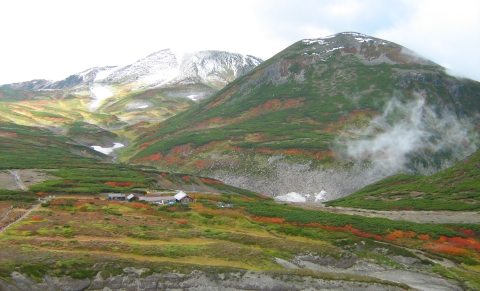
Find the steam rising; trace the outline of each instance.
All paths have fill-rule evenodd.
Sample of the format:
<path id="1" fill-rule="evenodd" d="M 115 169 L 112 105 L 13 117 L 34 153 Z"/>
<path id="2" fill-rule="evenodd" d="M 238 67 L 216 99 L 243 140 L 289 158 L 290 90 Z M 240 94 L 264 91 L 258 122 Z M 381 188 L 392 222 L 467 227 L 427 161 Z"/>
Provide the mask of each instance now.
<path id="1" fill-rule="evenodd" d="M 407 103 L 403 103 L 395 98 L 387 104 L 382 115 L 372 119 L 368 127 L 361 132 L 365 136 L 370 136 L 375 132 L 382 131 L 371 139 L 354 140 L 350 139 L 346 143 L 348 156 L 356 160 L 369 161 L 376 170 L 394 173 L 407 170 L 407 163 L 412 164 L 412 156 L 421 154 L 423 159 L 428 160 L 433 154 L 446 153 L 457 160 L 473 153 L 477 148 L 475 144 L 476 138 L 473 122 L 466 120 L 460 120 L 452 113 L 445 109 L 438 115 L 432 107 L 426 106 L 424 97 L 417 95 L 417 99 Z M 428 169 L 420 165 L 415 165 L 414 169 L 409 169 L 426 175 L 440 169 Z M 440 168 L 451 166 L 444 161 Z"/>

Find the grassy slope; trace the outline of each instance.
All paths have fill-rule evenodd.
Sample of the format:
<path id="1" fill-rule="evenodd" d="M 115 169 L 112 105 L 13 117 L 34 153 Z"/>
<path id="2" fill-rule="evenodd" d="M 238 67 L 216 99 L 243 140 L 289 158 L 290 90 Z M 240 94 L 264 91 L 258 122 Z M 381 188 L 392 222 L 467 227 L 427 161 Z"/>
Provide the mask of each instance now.
<path id="1" fill-rule="evenodd" d="M 387 101 L 395 95 L 404 102 L 412 100 L 414 92 L 427 92 L 427 104 L 438 105 L 459 113 L 479 111 L 473 96 L 478 96 L 480 88 L 475 82 L 465 81 L 458 86 L 462 95 L 459 108 L 448 86 L 454 79 L 444 74 L 439 66 L 402 63 L 392 65 L 382 64 L 371 66 L 364 65 L 352 54 L 333 53 L 326 61 L 312 61 L 315 56 L 300 54 L 307 46 L 301 43 L 297 43 L 230 84 L 218 93 L 191 110 L 179 114 L 160 124 L 146 128 L 124 154 L 136 162 L 149 163 L 189 171 L 195 168 L 196 161 L 204 161 L 208 165 L 198 171 L 205 170 L 209 165 L 208 157 L 212 154 L 240 151 L 248 151 L 257 155 L 282 155 L 308 160 L 327 166 L 333 163 L 333 152 L 339 145 L 334 140 L 339 134 L 365 127 L 373 117 L 377 116 Z M 271 66 L 276 66 L 286 79 L 285 83 L 277 84 L 268 77 Z M 403 76 L 412 72 L 422 72 L 424 80 L 402 84 Z M 233 153 L 232 157 L 234 167 L 245 168 L 245 158 L 235 158 Z M 161 154 L 162 159 L 149 160 L 149 156 Z M 183 147 L 181 156 L 175 149 L 179 147 Z"/>
<path id="2" fill-rule="evenodd" d="M 452 210 L 456 211 L 475 210 L 480 210 L 480 150 L 476 153 L 452 167 L 430 176 L 398 175 L 388 178 L 368 186 L 349 196 L 333 201 L 327 203 L 328 206 L 340 206 L 381 210 L 395 210 L 399 209 L 420 210 Z"/>

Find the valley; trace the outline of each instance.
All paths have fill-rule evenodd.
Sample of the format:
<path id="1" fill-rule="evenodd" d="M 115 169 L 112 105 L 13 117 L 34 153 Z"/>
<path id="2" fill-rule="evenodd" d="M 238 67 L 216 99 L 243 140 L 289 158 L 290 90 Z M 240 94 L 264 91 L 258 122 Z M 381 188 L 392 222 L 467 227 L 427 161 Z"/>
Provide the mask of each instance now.
<path id="1" fill-rule="evenodd" d="M 354 32 L 345 32 L 322 38 L 300 40 L 264 62 L 256 57 L 218 51 L 181 53 L 168 49 L 155 52 L 129 65 L 91 68 L 58 81 L 34 80 L 0 86 L 0 290 L 34 290 L 480 290 L 480 156 L 479 115 L 480 82 L 449 76 L 444 68 L 395 43 Z"/>

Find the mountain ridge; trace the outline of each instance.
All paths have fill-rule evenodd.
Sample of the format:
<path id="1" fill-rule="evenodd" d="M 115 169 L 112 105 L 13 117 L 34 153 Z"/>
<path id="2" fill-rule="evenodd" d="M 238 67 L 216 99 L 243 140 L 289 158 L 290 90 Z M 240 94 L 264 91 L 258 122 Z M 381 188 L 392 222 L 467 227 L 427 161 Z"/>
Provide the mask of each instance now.
<path id="1" fill-rule="evenodd" d="M 54 81 L 41 79 L 2 85 L 17 90 L 57 90 L 62 89 L 66 90 L 85 89 L 84 86 L 126 85 L 129 90 L 156 88 L 163 86 L 173 86 L 177 84 L 183 84 L 202 83 L 217 90 L 237 77 L 259 64 L 263 61 L 256 57 L 221 51 L 202 51 L 187 53 L 179 53 L 167 48 L 151 54 L 131 64 L 122 67 L 116 66 L 93 67 L 72 75 L 62 80 Z"/>

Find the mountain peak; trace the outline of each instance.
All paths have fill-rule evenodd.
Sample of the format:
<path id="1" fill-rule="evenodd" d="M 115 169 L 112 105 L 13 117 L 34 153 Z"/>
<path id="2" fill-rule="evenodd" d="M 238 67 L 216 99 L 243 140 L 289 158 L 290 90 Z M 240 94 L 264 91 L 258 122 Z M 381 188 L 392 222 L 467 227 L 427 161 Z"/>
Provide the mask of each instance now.
<path id="1" fill-rule="evenodd" d="M 324 59 L 328 57 L 336 51 L 339 50 L 346 53 L 353 53 L 362 58 L 365 64 L 377 64 L 381 63 L 398 64 L 406 64 L 406 63 L 423 65 L 438 66 L 437 64 L 402 46 L 395 43 L 371 36 L 356 32 L 342 32 L 334 35 L 318 38 L 301 40 L 300 43 L 304 45 L 300 53 L 309 54 L 315 54 L 320 56 Z"/>

